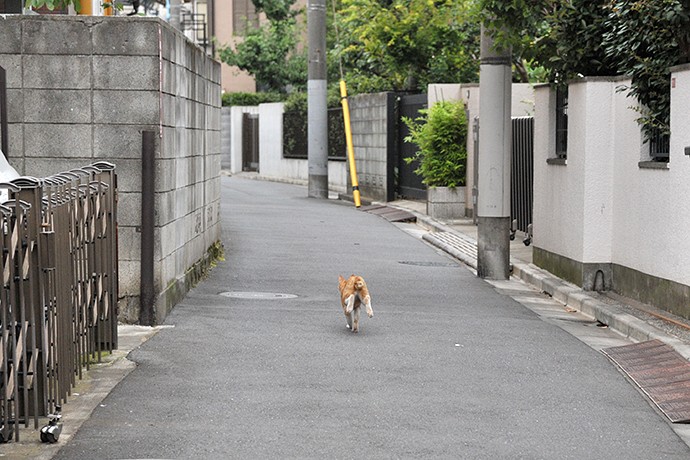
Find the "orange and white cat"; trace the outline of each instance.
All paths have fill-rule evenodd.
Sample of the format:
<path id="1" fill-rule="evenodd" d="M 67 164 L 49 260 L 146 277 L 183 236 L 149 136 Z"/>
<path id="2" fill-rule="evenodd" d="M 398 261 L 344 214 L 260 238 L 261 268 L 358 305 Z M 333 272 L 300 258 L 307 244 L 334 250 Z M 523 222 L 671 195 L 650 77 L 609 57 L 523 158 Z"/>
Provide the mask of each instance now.
<path id="1" fill-rule="evenodd" d="M 370 318 L 373 317 L 373 311 L 371 305 L 371 298 L 366 283 L 362 277 L 353 275 L 346 279 L 339 275 L 339 289 L 341 296 L 341 302 L 344 313 L 347 319 L 347 326 L 352 332 L 357 333 L 359 329 L 359 323 L 360 307 L 363 303 Z"/>

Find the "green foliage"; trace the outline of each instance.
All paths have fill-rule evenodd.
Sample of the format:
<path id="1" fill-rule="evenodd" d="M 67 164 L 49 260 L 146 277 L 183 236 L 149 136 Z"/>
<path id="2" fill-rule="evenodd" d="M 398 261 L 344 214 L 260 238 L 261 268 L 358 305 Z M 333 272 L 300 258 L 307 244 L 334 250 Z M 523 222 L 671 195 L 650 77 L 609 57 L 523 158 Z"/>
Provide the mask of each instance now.
<path id="1" fill-rule="evenodd" d="M 638 120 L 647 136 L 658 132 L 668 132 L 670 108 L 669 67 L 690 61 L 690 0 L 478 0 L 485 22 L 501 47 L 512 46 L 517 55 L 530 57 L 534 63 L 547 69 L 550 81 L 564 82 L 573 77 L 600 75 L 625 75 L 632 78 L 628 95 L 635 97 L 641 105 L 641 116 Z"/>
<path id="2" fill-rule="evenodd" d="M 60 9 L 68 7 L 69 5 L 73 5 L 76 11 L 81 11 L 81 5 L 80 0 L 25 0 L 25 8 L 32 8 L 37 9 L 45 7 L 51 11 L 57 8 Z"/>
<path id="3" fill-rule="evenodd" d="M 306 113 L 308 108 L 307 93 L 305 92 L 296 92 L 289 95 L 286 100 L 284 110 L 287 111 L 298 111 Z"/>
<path id="4" fill-rule="evenodd" d="M 605 24 L 607 30 L 603 37 L 607 56 L 617 63 L 620 71 L 632 78 L 628 95 L 635 97 L 641 105 L 641 116 L 638 120 L 642 125 L 647 135 L 651 136 L 657 132 L 668 133 L 670 118 L 670 74 L 669 67 L 690 61 L 690 2 L 675 0 L 613 0 L 608 7 L 609 14 Z"/>
<path id="5" fill-rule="evenodd" d="M 287 19 L 296 15 L 296 11 L 292 9 L 292 7 L 296 0 L 252 0 L 253 3 L 257 12 L 264 12 L 264 13 L 269 21 L 282 21 Z"/>
<path id="6" fill-rule="evenodd" d="M 290 9 L 295 0 L 253 0 L 257 8 L 257 12 L 262 11 L 267 15 L 268 21 L 259 27 L 248 31 L 243 41 L 237 44 L 234 49 L 228 45 L 220 47 L 218 51 L 219 59 L 227 64 L 246 71 L 254 76 L 260 89 L 268 91 L 286 92 L 290 90 L 298 90 L 306 88 L 307 72 L 307 59 L 305 51 L 298 51 L 297 44 L 302 35 L 297 18 L 303 11 Z"/>
<path id="7" fill-rule="evenodd" d="M 342 59 L 346 79 L 355 93 L 361 89 L 418 91 L 426 89 L 426 85 L 431 82 L 459 82 L 476 81 L 478 74 L 479 38 L 479 23 L 472 9 L 473 2 L 468 0 L 392 0 L 388 1 L 370 0 L 342 0 L 342 7 L 337 16 L 340 39 L 332 51 L 335 58 Z"/>
<path id="8" fill-rule="evenodd" d="M 104 2 L 100 5 L 104 8 L 113 8 L 117 10 L 118 11 L 123 11 L 124 9 L 124 5 L 120 2 Z"/>
<path id="9" fill-rule="evenodd" d="M 550 26 L 549 31 L 543 51 L 548 51 L 550 55 L 547 66 L 551 69 L 552 79 L 558 79 L 562 81 L 579 76 L 608 76 L 616 74 L 616 62 L 606 54 L 602 34 L 606 27 L 608 12 L 606 6 L 610 0 L 572 0 L 560 2 L 546 18 Z"/>
<path id="10" fill-rule="evenodd" d="M 409 129 L 410 133 L 404 140 L 415 144 L 420 148 L 414 156 L 404 159 L 409 164 L 419 160 L 419 167 L 414 171 L 423 178 L 422 182 L 429 186 L 440 186 L 453 187 L 465 185 L 467 153 L 466 149 L 467 135 L 467 122 L 465 108 L 461 102 L 438 102 L 429 109 L 424 111 L 422 116 L 414 120 L 407 118 L 402 119 Z"/>
<path id="11" fill-rule="evenodd" d="M 284 95 L 279 93 L 263 92 L 256 93 L 238 92 L 231 93 L 226 93 L 222 94 L 222 106 L 254 106 L 263 103 L 276 102 L 280 102 L 286 99 Z"/>

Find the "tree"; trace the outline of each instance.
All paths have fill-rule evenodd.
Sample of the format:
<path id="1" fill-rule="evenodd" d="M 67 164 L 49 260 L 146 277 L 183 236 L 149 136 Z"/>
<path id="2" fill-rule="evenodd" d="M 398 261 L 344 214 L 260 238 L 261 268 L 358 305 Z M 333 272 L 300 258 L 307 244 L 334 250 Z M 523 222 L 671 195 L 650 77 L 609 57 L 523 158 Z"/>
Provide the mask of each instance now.
<path id="1" fill-rule="evenodd" d="M 234 50 L 229 44 L 218 50 L 220 60 L 231 66 L 235 66 L 253 75 L 256 79 L 258 85 L 262 90 L 284 92 L 291 88 L 302 89 L 306 88 L 307 72 L 307 62 L 306 55 L 303 51 L 299 51 L 297 45 L 300 34 L 298 18 L 302 11 L 292 9 L 295 0 L 252 0 L 255 5 L 257 12 L 264 12 L 267 18 L 266 22 L 259 27 L 249 30 L 243 41 L 237 44 Z"/>
<path id="2" fill-rule="evenodd" d="M 647 136 L 668 132 L 670 108 L 669 67 L 690 61 L 690 0 L 479 0 L 484 21 L 491 28 L 499 43 L 512 45 L 521 53 L 533 56 L 536 62 L 549 70 L 550 80 L 564 82 L 569 78 L 592 75 L 625 75 L 630 77 L 629 94 L 640 102 L 642 115 L 638 120 Z"/>
<path id="3" fill-rule="evenodd" d="M 629 94 L 637 99 L 641 105 L 639 120 L 646 134 L 650 137 L 658 133 L 670 133 L 670 67 L 690 61 L 690 1 L 668 0 L 618 0 L 611 1 L 607 8 L 609 12 L 606 24 L 607 32 L 603 35 L 607 57 L 617 64 L 621 72 L 631 77 Z"/>
<path id="4" fill-rule="evenodd" d="M 336 16 L 341 36 L 336 52 L 342 60 L 344 71 L 348 76 L 348 80 L 365 78 L 367 83 L 384 86 L 379 89 L 416 91 L 425 88 L 429 82 L 459 82 L 476 81 L 478 75 L 479 39 L 479 25 L 470 1 L 445 0 L 342 0 L 342 5 Z"/>

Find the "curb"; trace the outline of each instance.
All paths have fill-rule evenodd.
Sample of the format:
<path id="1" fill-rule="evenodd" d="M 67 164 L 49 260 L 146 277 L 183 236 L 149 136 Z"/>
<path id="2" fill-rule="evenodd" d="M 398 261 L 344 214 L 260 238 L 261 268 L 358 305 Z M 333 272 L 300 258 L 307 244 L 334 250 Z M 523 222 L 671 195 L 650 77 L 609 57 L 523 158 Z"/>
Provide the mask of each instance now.
<path id="1" fill-rule="evenodd" d="M 636 342 L 658 339 L 671 347 L 686 359 L 690 360 L 690 345 L 652 325 L 628 313 L 617 307 L 605 304 L 590 296 L 582 289 L 555 276 L 549 272 L 534 265 L 511 259 L 512 271 L 512 276 L 547 294 L 564 305 L 579 311 L 606 325 L 616 332 Z M 422 239 L 476 270 L 478 262 L 474 258 L 441 241 L 432 234 L 436 232 L 450 232 L 477 246 L 476 240 L 466 235 L 461 234 L 446 224 L 412 210 L 389 204 L 388 206 L 403 209 L 415 215 L 418 224 L 430 231 Z"/>

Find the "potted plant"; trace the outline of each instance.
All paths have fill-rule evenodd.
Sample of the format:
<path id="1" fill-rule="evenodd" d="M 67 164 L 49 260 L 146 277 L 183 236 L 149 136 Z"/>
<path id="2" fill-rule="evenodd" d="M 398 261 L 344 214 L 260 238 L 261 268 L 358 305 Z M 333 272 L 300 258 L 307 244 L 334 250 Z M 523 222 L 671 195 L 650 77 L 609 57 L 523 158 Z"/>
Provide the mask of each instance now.
<path id="1" fill-rule="evenodd" d="M 465 188 L 467 153 L 467 122 L 464 104 L 460 101 L 442 101 L 436 103 L 429 109 L 421 111 L 421 116 L 416 119 L 403 118 L 404 123 L 408 126 L 410 133 L 404 140 L 415 144 L 420 148 L 415 155 L 404 159 L 408 164 L 418 160 L 420 166 L 414 171 L 422 177 L 422 182 L 427 185 L 427 215 L 440 219 L 456 219 L 465 217 Z"/>

